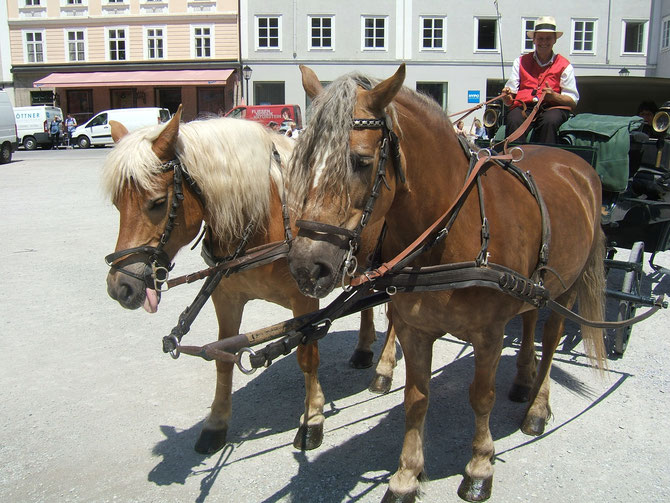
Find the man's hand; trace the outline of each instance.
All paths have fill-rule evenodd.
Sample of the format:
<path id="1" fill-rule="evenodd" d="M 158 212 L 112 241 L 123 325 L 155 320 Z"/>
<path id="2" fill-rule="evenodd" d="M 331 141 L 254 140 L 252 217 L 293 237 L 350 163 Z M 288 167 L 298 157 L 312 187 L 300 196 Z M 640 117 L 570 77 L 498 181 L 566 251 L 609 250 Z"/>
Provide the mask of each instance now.
<path id="1" fill-rule="evenodd" d="M 502 90 L 503 98 L 502 96 L 503 103 L 507 106 L 511 106 L 513 102 L 514 98 L 514 95 L 509 87 L 504 87 Z"/>
<path id="2" fill-rule="evenodd" d="M 549 85 L 545 83 L 545 87 L 543 90 L 544 98 L 543 102 L 549 106 L 569 106 L 573 111 L 577 105 L 572 98 L 563 95 L 554 91 Z"/>

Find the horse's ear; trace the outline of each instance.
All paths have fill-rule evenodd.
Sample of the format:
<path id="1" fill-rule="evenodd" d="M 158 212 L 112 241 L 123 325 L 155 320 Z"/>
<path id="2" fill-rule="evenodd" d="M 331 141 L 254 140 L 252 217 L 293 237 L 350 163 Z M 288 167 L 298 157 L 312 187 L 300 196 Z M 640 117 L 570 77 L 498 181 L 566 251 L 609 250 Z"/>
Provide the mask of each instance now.
<path id="1" fill-rule="evenodd" d="M 119 122 L 114 120 L 109 120 L 109 124 L 111 128 L 111 135 L 114 143 L 118 143 L 124 136 L 128 134 L 128 130 L 123 124 Z"/>
<path id="2" fill-rule="evenodd" d="M 315 72 L 308 67 L 304 65 L 299 65 L 300 70 L 302 75 L 302 84 L 305 91 L 310 99 L 314 99 L 317 95 L 321 93 L 323 89 L 323 87 L 315 73 Z"/>
<path id="3" fill-rule="evenodd" d="M 182 113 L 182 105 L 180 104 L 176 112 L 153 143 L 152 150 L 161 161 L 166 162 L 175 158 L 175 148 L 179 130 L 179 125 Z"/>
<path id="4" fill-rule="evenodd" d="M 368 92 L 366 97 L 368 109 L 381 113 L 393 99 L 400 89 L 404 81 L 406 72 L 405 63 L 402 63 L 394 75 L 381 82 Z"/>

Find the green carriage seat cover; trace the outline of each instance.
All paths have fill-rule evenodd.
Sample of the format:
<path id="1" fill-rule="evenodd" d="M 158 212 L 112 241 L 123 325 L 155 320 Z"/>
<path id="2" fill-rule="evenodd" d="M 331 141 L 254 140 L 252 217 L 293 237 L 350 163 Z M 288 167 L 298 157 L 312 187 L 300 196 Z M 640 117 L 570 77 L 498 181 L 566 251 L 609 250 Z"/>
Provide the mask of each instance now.
<path id="1" fill-rule="evenodd" d="M 571 144 L 578 146 L 588 146 L 594 148 L 597 153 L 597 158 L 595 168 L 602 182 L 603 189 L 614 192 L 620 192 L 626 189 L 628 183 L 629 171 L 630 132 L 639 129 L 644 121 L 641 117 L 633 116 L 615 116 L 583 113 L 571 118 L 559 127 L 559 134 Z"/>

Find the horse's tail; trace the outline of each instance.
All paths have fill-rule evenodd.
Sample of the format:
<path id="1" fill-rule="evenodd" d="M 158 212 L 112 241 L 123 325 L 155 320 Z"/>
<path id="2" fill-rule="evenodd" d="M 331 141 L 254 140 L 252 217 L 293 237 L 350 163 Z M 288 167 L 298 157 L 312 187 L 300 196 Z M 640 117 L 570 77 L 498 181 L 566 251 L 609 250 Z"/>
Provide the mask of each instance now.
<path id="1" fill-rule="evenodd" d="M 577 291 L 579 312 L 582 317 L 594 321 L 603 321 L 605 313 L 605 295 L 606 279 L 604 265 L 604 261 L 606 250 L 606 239 L 601 227 L 597 225 L 593 247 L 584 269 L 576 283 Z M 593 365 L 602 371 L 606 368 L 606 351 L 604 343 L 604 334 L 602 329 L 582 325 L 582 339 L 587 356 Z"/>

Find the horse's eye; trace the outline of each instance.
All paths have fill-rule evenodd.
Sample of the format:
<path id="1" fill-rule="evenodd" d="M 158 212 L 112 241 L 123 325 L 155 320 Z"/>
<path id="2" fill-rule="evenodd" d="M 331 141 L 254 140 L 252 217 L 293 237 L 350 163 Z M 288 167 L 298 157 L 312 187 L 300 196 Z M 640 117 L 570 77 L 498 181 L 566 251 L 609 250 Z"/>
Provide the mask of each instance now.
<path id="1" fill-rule="evenodd" d="M 167 202 L 167 198 L 168 197 L 164 196 L 159 198 L 149 201 L 148 206 L 149 211 L 153 211 L 162 210 Z"/>
<path id="2" fill-rule="evenodd" d="M 352 155 L 351 159 L 353 168 L 355 170 L 362 170 L 370 167 L 373 163 L 373 158 L 369 156 L 356 155 Z"/>

